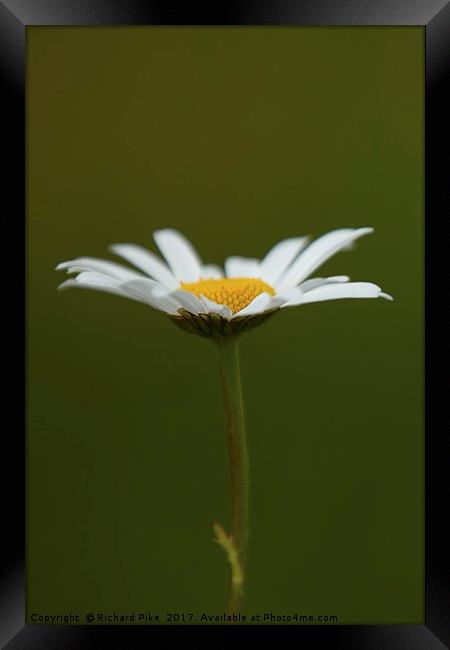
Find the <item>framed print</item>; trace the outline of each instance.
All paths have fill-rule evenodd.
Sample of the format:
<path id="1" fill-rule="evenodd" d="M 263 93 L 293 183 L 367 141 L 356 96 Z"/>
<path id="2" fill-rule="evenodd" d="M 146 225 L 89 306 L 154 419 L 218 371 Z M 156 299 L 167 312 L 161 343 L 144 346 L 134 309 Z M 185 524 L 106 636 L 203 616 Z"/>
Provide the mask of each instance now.
<path id="1" fill-rule="evenodd" d="M 448 213 L 447 179 L 449 52 L 450 5 L 446 2 L 250 3 L 203 12 L 153 2 L 33 2 L 0 0 L 2 99 L 6 169 L 3 187 L 15 243 L 24 254 L 25 330 L 15 280 L 10 341 L 25 335 L 25 433 L 16 425 L 5 434 L 4 502 L 7 537 L 3 561 L 0 639 L 6 648 L 95 648 L 100 643 L 145 644 L 158 632 L 270 628 L 310 644 L 322 641 L 340 648 L 443 648 L 450 643 L 448 620 L 448 536 L 443 518 L 448 500 L 446 431 L 437 422 L 440 401 L 430 373 L 442 356 L 432 352 L 435 225 Z M 9 385 L 20 394 L 24 376 L 16 355 Z"/>

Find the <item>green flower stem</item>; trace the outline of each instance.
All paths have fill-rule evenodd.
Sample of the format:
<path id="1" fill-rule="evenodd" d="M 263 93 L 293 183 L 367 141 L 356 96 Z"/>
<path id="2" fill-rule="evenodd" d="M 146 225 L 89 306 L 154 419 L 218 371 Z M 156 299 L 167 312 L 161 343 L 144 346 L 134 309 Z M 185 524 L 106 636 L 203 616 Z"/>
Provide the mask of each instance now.
<path id="1" fill-rule="evenodd" d="M 214 525 L 216 540 L 222 547 L 226 553 L 230 564 L 230 573 L 227 606 L 227 613 L 238 613 L 242 599 L 245 576 L 248 537 L 249 533 L 248 519 L 249 515 L 249 465 L 241 384 L 237 335 L 226 335 L 215 339 L 219 351 L 220 363 L 220 376 L 224 402 L 228 441 L 231 483 L 231 531 L 228 536 L 219 524 Z"/>

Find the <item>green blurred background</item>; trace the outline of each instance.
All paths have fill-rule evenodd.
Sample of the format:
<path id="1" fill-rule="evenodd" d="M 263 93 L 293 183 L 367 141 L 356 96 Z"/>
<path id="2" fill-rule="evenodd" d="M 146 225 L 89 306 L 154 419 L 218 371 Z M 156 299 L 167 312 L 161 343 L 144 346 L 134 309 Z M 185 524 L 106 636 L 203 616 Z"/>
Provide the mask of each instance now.
<path id="1" fill-rule="evenodd" d="M 178 331 L 165 317 L 141 304 L 82 289 L 59 294 L 55 287 L 66 277 L 53 271 L 58 262 L 82 255 L 107 257 L 110 243 L 131 242 L 152 247 L 152 230 L 174 226 L 191 238 L 206 262 L 221 262 L 230 254 L 261 256 L 278 240 L 295 235 L 317 235 L 339 227 L 375 226 L 375 233 L 329 261 L 317 274 L 348 274 L 355 280 L 373 281 L 395 296 L 395 301 L 335 301 L 286 310 L 242 339 L 241 351 L 252 466 L 252 514 L 246 613 L 337 615 L 340 623 L 423 623 L 423 95 L 424 38 L 422 28 L 240 28 L 220 27 L 34 28 L 27 29 L 28 281 L 28 614 L 100 611 L 127 613 L 131 611 L 222 613 L 228 569 L 221 549 L 213 542 L 212 521 L 229 524 L 227 449 L 215 354 L 210 342 Z"/>

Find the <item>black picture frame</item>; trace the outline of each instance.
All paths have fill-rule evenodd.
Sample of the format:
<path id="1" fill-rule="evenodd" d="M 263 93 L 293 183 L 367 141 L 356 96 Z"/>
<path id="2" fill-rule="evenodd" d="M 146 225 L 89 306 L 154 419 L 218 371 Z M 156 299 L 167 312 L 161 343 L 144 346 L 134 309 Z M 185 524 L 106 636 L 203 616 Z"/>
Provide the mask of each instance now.
<path id="1" fill-rule="evenodd" d="M 434 318 L 438 304 L 433 297 L 438 276 L 436 248 L 439 241 L 439 222 L 450 215 L 448 118 L 450 109 L 450 2 L 445 0 L 273 0 L 211 3 L 209 8 L 198 9 L 190 3 L 157 2 L 142 0 L 0 0 L 0 69 L 3 159 L 6 163 L 1 184 L 5 221 L 9 224 L 8 249 L 15 252 L 14 264 L 17 269 L 17 251 L 24 251 L 26 202 L 25 181 L 25 62 L 26 28 L 35 25 L 258 25 L 321 26 L 423 26 L 426 47 L 425 112 L 425 231 L 426 324 L 425 439 L 426 492 L 425 625 L 305 625 L 276 627 L 277 634 L 289 630 L 306 648 L 324 642 L 330 647 L 352 649 L 438 650 L 450 646 L 450 591 L 448 587 L 450 538 L 446 524 L 449 499 L 447 426 L 440 423 L 439 410 L 445 403 L 440 394 L 439 365 L 444 368 L 441 348 L 437 343 L 439 318 Z M 25 502 L 26 458 L 25 439 L 13 399 L 8 399 L 4 415 L 11 415 L 11 424 L 4 428 L 2 438 L 3 552 L 1 560 L 0 605 L 0 645 L 11 650 L 26 649 L 94 648 L 101 644 L 140 647 L 154 639 L 155 632 L 183 629 L 190 635 L 201 628 L 194 626 L 58 626 L 25 625 L 25 537 L 26 533 Z M 12 347 L 8 342 L 17 341 L 11 363 L 3 373 L 8 379 L 8 396 L 18 396 L 22 409 L 24 377 L 24 338 L 24 308 L 16 281 L 5 287 L 4 303 L 16 318 L 2 318 L 7 327 L 4 349 Z M 220 629 L 227 634 L 229 629 L 253 631 L 256 627 L 226 626 L 205 626 L 202 632 Z"/>

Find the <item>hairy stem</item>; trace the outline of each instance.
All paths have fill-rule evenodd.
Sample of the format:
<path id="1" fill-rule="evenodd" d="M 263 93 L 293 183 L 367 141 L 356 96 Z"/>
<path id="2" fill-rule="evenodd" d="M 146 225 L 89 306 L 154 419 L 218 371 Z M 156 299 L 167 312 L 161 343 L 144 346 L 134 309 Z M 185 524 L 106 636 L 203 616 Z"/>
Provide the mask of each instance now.
<path id="1" fill-rule="evenodd" d="M 249 511 L 249 465 L 242 394 L 237 336 L 232 335 L 219 337 L 216 341 L 219 352 L 220 379 L 223 395 L 228 441 L 231 485 L 231 530 L 228 536 L 220 525 L 215 525 L 216 537 L 219 544 L 224 548 L 230 563 L 230 572 L 227 605 L 227 613 L 238 613 L 242 601 L 245 578 L 247 547 L 249 531 L 248 521 Z"/>

